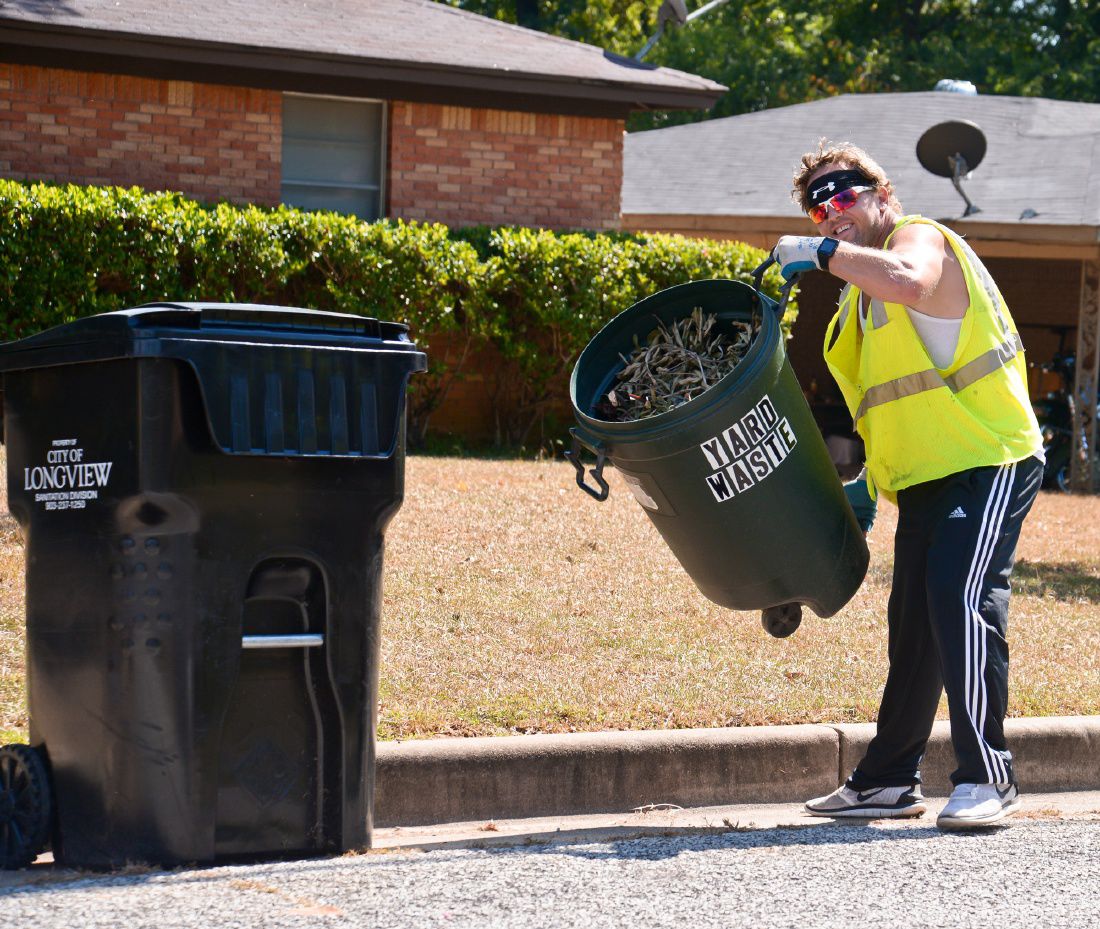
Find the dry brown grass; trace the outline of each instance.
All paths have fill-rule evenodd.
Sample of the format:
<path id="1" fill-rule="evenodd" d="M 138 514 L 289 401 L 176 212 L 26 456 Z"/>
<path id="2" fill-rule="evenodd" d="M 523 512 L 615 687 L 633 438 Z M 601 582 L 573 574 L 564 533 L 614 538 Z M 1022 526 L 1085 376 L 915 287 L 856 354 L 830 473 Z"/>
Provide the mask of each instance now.
<path id="1" fill-rule="evenodd" d="M 885 609 L 892 566 L 891 540 L 897 511 L 886 505 L 871 535 L 872 564 L 864 587 L 838 616 L 823 621 L 808 613 L 801 629 L 787 640 L 774 640 L 761 629 L 757 613 L 735 613 L 715 606 L 698 593 L 614 471 L 610 501 L 600 505 L 577 489 L 568 464 L 415 458 L 409 460 L 406 504 L 389 530 L 383 632 L 381 730 L 388 737 L 873 720 L 885 672 Z M 1020 582 L 1012 613 L 1013 679 L 1010 713 L 1017 715 L 1100 713 L 1100 498 L 1073 498 L 1043 493 L 1030 520 L 1020 550 Z"/>
<path id="2" fill-rule="evenodd" d="M 7 511 L 6 455 L 0 450 L 0 742 L 25 741 L 28 723 L 25 688 L 24 633 L 24 560 L 22 543 L 17 524 Z"/>
<path id="3" fill-rule="evenodd" d="M 406 501 L 388 531 L 382 645 L 380 728 L 383 738 L 872 720 L 885 673 L 885 615 L 895 511 L 886 505 L 871 535 L 872 565 L 865 586 L 839 615 L 824 621 L 807 613 L 802 628 L 787 640 L 772 639 L 760 628 L 758 614 L 724 611 L 698 593 L 613 470 L 611 500 L 600 505 L 577 489 L 568 463 L 410 457 Z M 1100 714 L 1100 499 L 1043 494 L 1025 527 L 1011 620 L 1013 659 L 1010 715 Z M 6 741 L 26 734 L 22 657 L 22 554 L 12 522 L 0 522 L 0 724 Z"/>

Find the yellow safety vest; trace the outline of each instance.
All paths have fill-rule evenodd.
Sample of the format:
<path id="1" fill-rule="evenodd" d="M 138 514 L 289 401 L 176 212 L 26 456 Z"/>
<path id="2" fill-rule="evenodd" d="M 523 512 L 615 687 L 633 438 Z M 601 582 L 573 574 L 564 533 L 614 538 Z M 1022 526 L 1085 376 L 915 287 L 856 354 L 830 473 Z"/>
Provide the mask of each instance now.
<path id="1" fill-rule="evenodd" d="M 841 294 L 838 311 L 826 331 L 824 358 L 841 390 L 865 446 L 868 475 L 872 484 L 893 501 L 897 490 L 975 467 L 1003 464 L 1028 458 L 1041 448 L 1041 435 L 1029 398 L 1022 342 L 1007 306 L 991 276 L 966 242 L 950 229 L 916 214 L 899 219 L 890 235 L 908 223 L 926 223 L 938 229 L 949 242 L 963 270 L 971 300 L 963 318 L 954 360 L 943 370 L 934 366 L 903 305 L 871 299 L 864 330 L 859 323 L 861 291 L 850 284 Z"/>

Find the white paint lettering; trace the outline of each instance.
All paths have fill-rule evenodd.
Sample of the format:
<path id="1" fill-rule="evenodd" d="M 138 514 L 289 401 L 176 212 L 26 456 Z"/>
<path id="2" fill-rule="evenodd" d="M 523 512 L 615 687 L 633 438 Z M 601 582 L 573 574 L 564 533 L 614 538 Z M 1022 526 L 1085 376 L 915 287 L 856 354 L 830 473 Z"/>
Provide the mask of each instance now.
<path id="1" fill-rule="evenodd" d="M 725 471 L 720 471 L 705 478 L 710 489 L 717 502 L 722 502 L 733 496 L 735 492 L 729 480 Z"/>
<path id="2" fill-rule="evenodd" d="M 716 469 L 721 468 L 728 464 L 730 460 L 722 444 L 720 437 L 717 436 L 700 445 L 700 446 L 711 468 Z"/>
<path id="3" fill-rule="evenodd" d="M 24 467 L 24 490 L 36 492 L 34 500 L 49 510 L 83 509 L 88 499 L 98 499 L 99 489 L 107 486 L 114 462 L 85 462 L 85 450 L 77 446 L 77 439 L 58 439 L 51 442 L 51 447 L 45 453 L 46 464 Z"/>
<path id="4" fill-rule="evenodd" d="M 755 449 L 747 456 L 747 460 L 757 480 L 763 479 L 771 473 L 773 468 L 764 452 L 759 448 Z"/>
<path id="5" fill-rule="evenodd" d="M 742 492 L 752 487 L 756 482 L 743 460 L 735 460 L 726 468 L 726 473 L 728 473 L 737 492 Z"/>
<path id="6" fill-rule="evenodd" d="M 765 426 L 768 430 L 775 425 L 779 418 L 774 406 L 766 394 L 757 405 L 756 410 Z"/>
<path id="7" fill-rule="evenodd" d="M 730 427 L 724 434 L 727 443 L 734 457 L 738 457 L 748 451 L 751 446 L 751 442 L 747 440 L 740 422 Z"/>
<path id="8" fill-rule="evenodd" d="M 792 428 L 789 423 L 788 419 L 784 418 L 776 427 L 776 431 L 784 440 L 787 446 L 788 452 L 796 446 L 797 440 Z"/>
<path id="9" fill-rule="evenodd" d="M 750 411 L 741 419 L 746 432 L 750 437 L 753 445 L 762 440 L 766 434 L 766 429 L 762 427 L 758 414 L 754 411 Z"/>

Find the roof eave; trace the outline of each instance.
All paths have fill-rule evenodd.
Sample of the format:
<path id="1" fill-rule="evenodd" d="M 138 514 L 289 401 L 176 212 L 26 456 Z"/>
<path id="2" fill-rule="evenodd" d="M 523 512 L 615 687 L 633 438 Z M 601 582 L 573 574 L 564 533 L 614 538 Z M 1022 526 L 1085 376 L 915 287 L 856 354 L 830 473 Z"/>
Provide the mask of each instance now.
<path id="1" fill-rule="evenodd" d="M 633 110 L 710 108 L 725 90 L 721 89 L 665 87 L 441 65 L 398 62 L 280 49 L 272 49 L 53 26 L 1 18 L 0 60 L 174 80 L 185 80 L 293 91 L 519 109 L 621 118 Z M 217 68 L 215 75 L 196 73 L 195 68 Z"/>
<path id="2" fill-rule="evenodd" d="M 1100 242 L 1100 220 L 1096 225 L 1074 224 L 1061 225 L 1023 223 L 1017 220 L 993 221 L 946 217 L 937 220 L 962 234 L 974 239 L 1088 246 L 1093 246 Z M 808 227 L 808 221 L 790 214 L 770 215 L 633 212 L 625 208 L 622 214 L 624 222 L 632 225 L 661 225 L 686 229 L 706 229 L 750 232 L 791 231 L 801 222 Z"/>
<path id="3" fill-rule="evenodd" d="M 1071 245 L 1094 245 L 1100 242 L 1100 218 L 1095 225 L 1079 224 L 1039 224 L 1010 219 L 1001 222 L 976 219 L 949 218 L 938 220 L 969 237 L 993 240 L 1010 240 L 1021 242 L 1052 243 Z"/>
<path id="4" fill-rule="evenodd" d="M 1095 225 L 1065 225 L 1021 223 L 1015 220 L 996 222 L 946 218 L 939 220 L 966 238 L 980 256 L 1020 259 L 1039 258 L 1061 258 L 1070 261 L 1100 261 L 1100 221 Z M 643 213 L 623 210 L 623 229 L 638 232 L 662 231 L 706 239 L 732 239 L 769 249 L 780 236 L 810 229 L 810 222 L 792 214 L 737 215 L 704 213 Z"/>

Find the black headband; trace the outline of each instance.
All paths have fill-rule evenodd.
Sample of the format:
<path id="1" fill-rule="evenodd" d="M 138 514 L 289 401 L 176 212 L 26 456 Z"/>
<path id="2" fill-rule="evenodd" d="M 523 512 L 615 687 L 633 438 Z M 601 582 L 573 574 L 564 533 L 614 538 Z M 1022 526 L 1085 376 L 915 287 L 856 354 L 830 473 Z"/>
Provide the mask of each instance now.
<path id="1" fill-rule="evenodd" d="M 824 202 L 840 192 L 855 186 L 863 186 L 876 187 L 875 183 L 862 172 L 858 170 L 845 169 L 832 172 L 815 179 L 807 188 L 807 198 L 810 204 L 814 206 Z"/>

